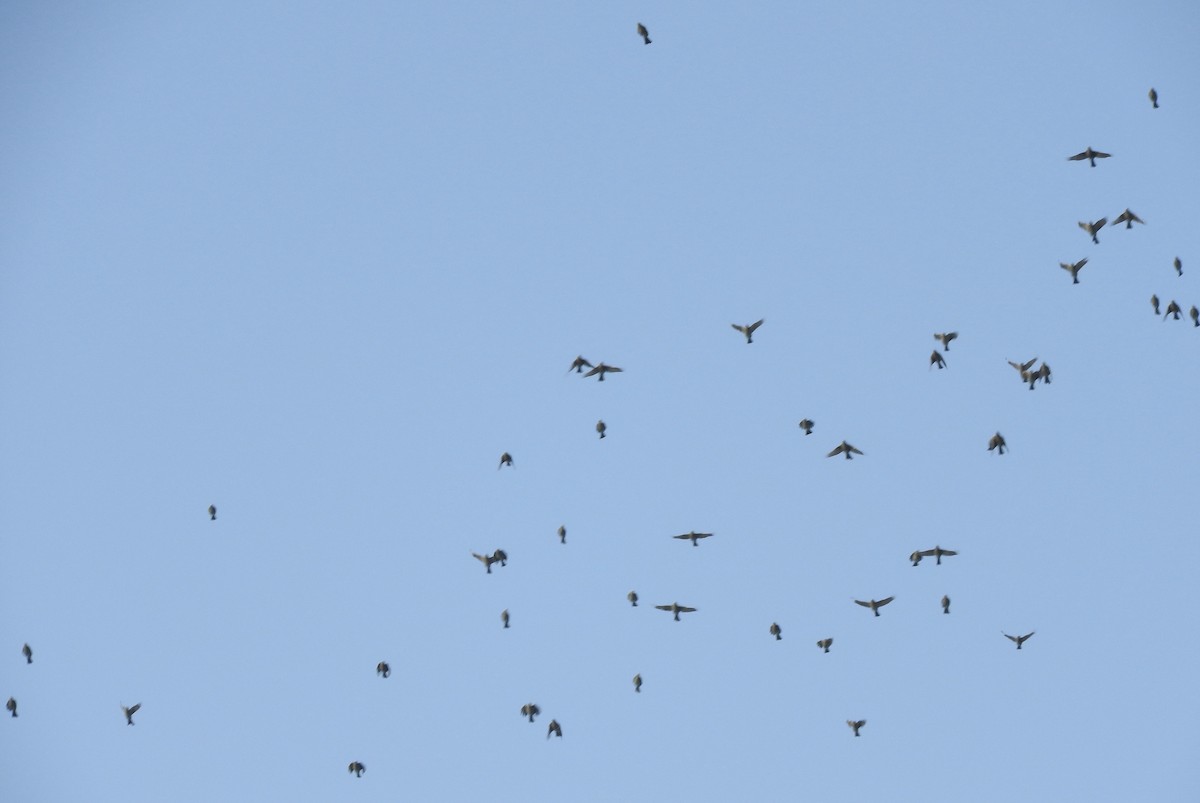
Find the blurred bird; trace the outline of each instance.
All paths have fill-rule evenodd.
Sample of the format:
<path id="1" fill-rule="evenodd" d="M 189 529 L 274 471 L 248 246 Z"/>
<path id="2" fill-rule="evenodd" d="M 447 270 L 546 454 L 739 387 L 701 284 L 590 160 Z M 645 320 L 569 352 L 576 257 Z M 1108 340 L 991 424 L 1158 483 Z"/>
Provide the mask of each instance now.
<path id="1" fill-rule="evenodd" d="M 1043 362 L 1036 373 L 1035 380 L 1039 379 L 1045 382 L 1046 385 L 1051 384 L 1051 370 L 1047 363 Z"/>
<path id="2" fill-rule="evenodd" d="M 1074 263 L 1060 263 L 1060 267 L 1065 270 L 1070 272 L 1073 280 L 1073 284 L 1079 284 L 1078 275 L 1079 271 L 1085 266 L 1088 260 L 1087 258 L 1084 258 L 1079 261 Z"/>
<path id="3" fill-rule="evenodd" d="M 1195 327 L 1200 327 L 1200 310 L 1194 304 L 1189 311 L 1189 315 L 1193 322 Z"/>
<path id="4" fill-rule="evenodd" d="M 599 438 L 601 439 L 605 438 L 606 425 L 603 420 L 598 420 L 595 426 L 596 431 L 599 433 Z"/>
<path id="5" fill-rule="evenodd" d="M 536 704 L 526 703 L 520 710 L 521 714 L 528 717 L 529 722 L 533 722 L 535 716 L 540 714 L 540 709 Z"/>
<path id="6" fill-rule="evenodd" d="M 781 640 L 781 628 L 777 623 L 773 623 L 769 630 L 770 634 L 774 636 L 776 640 Z"/>
<path id="7" fill-rule="evenodd" d="M 912 552 L 909 559 L 914 567 L 918 566 L 923 557 L 923 553 L 920 550 Z"/>
<path id="8" fill-rule="evenodd" d="M 513 459 L 511 455 L 507 452 L 503 452 L 500 458 L 498 466 L 498 471 L 501 467 L 506 466 L 513 467 Z"/>
<path id="9" fill-rule="evenodd" d="M 562 737 L 562 733 L 561 726 L 553 718 L 548 725 L 547 738 L 548 740 L 552 734 L 560 738 Z"/>
<path id="10" fill-rule="evenodd" d="M 565 525 L 561 525 L 558 529 L 557 533 L 560 539 L 560 543 L 565 544 L 566 530 Z"/>
<path id="11" fill-rule="evenodd" d="M 685 540 L 691 540 L 693 546 L 698 546 L 698 540 L 704 538 L 711 537 L 714 533 L 698 533 L 693 531 L 688 533 L 679 535 L 673 536 L 674 539 Z"/>
<path id="12" fill-rule="evenodd" d="M 1114 219 L 1113 224 L 1115 226 L 1123 222 L 1126 223 L 1126 228 L 1131 229 L 1134 222 L 1144 225 L 1144 221 L 1140 219 L 1140 218 L 1128 208 Z"/>
<path id="13" fill-rule="evenodd" d="M 17 709 L 17 702 L 14 697 L 10 697 L 6 704 L 6 709 L 10 712 L 12 717 L 15 718 L 18 716 Z"/>
<path id="14" fill-rule="evenodd" d="M 1156 316 L 1160 315 L 1159 300 L 1156 294 L 1152 294 L 1150 301 L 1153 307 L 1154 313 Z"/>
<path id="15" fill-rule="evenodd" d="M 1078 226 L 1091 236 L 1093 243 L 1099 244 L 1097 234 L 1107 223 L 1106 217 L 1093 222 L 1082 221 L 1078 222 Z"/>
<path id="16" fill-rule="evenodd" d="M 997 450 L 999 455 L 1003 455 L 1006 450 L 1006 442 L 1002 435 L 997 431 L 990 439 L 988 445 L 988 451 Z"/>
<path id="17" fill-rule="evenodd" d="M 1152 106 L 1155 110 L 1159 108 L 1158 99 L 1158 94 L 1154 88 L 1150 88 L 1148 94 L 1148 98 L 1152 101 Z"/>
<path id="18" fill-rule="evenodd" d="M 845 454 L 845 459 L 850 460 L 852 459 L 852 453 L 861 455 L 865 454 L 848 443 L 849 442 L 844 441 L 827 454 L 827 457 L 832 457 L 841 454 Z"/>
<path id="19" fill-rule="evenodd" d="M 582 373 L 582 368 L 586 366 L 590 369 L 594 366 L 591 363 L 581 356 L 577 356 L 572 363 L 571 367 L 568 369 L 568 373 L 573 370 L 577 373 Z"/>
<path id="20" fill-rule="evenodd" d="M 391 670 L 389 665 L 386 661 L 382 661 L 377 664 L 376 670 L 378 675 L 386 679 L 390 677 Z"/>
<path id="21" fill-rule="evenodd" d="M 830 653 L 830 648 L 833 642 L 833 638 L 826 638 L 816 642 L 816 646 L 823 649 L 823 653 Z"/>
<path id="22" fill-rule="evenodd" d="M 877 601 L 875 600 L 866 601 L 854 600 L 855 603 L 861 606 L 866 607 L 871 609 L 876 617 L 880 616 L 878 608 L 885 606 L 894 600 L 894 596 Z"/>
<path id="23" fill-rule="evenodd" d="M 649 37 L 647 28 L 643 24 L 639 22 L 637 25 L 637 31 L 638 35 L 642 37 L 645 45 L 649 45 L 652 41 Z"/>
<path id="24" fill-rule="evenodd" d="M 746 338 L 748 344 L 752 343 L 752 335 L 755 330 L 763 324 L 765 319 L 761 319 L 754 323 L 746 325 L 731 324 L 732 328 L 742 333 Z"/>
<path id="25" fill-rule="evenodd" d="M 210 505 L 207 512 L 208 512 L 210 516 L 210 520 L 216 520 L 217 516 L 216 517 L 217 509 L 214 505 Z"/>
<path id="26" fill-rule="evenodd" d="M 682 606 L 677 603 L 673 603 L 669 605 L 659 605 L 655 607 L 661 610 L 673 612 L 675 621 L 680 621 L 679 615 L 680 613 L 693 612 L 698 609 Z"/>
<path id="27" fill-rule="evenodd" d="M 636 591 L 631 591 L 627 594 L 627 598 L 631 603 L 632 607 L 637 607 L 638 597 Z"/>
<path id="28" fill-rule="evenodd" d="M 866 724 L 866 720 L 861 720 L 855 721 L 848 720 L 847 725 L 853 730 L 855 738 L 860 736 L 859 730 Z"/>
<path id="29" fill-rule="evenodd" d="M 1089 147 L 1086 150 L 1068 158 L 1068 160 L 1075 161 L 1079 161 L 1085 159 L 1089 161 L 1091 167 L 1095 168 L 1095 159 L 1100 158 L 1109 158 L 1111 154 L 1095 151 Z"/>
<path id="30" fill-rule="evenodd" d="M 948 595 L 944 595 L 941 600 L 941 605 L 943 609 L 943 614 L 950 614 L 950 605 L 951 601 Z"/>
<path id="31" fill-rule="evenodd" d="M 1180 320 L 1181 308 L 1173 299 L 1168 305 L 1162 319 L 1167 321 L 1167 317 L 1173 315 L 1174 320 Z"/>
<path id="32" fill-rule="evenodd" d="M 633 684 L 635 688 L 635 692 L 640 693 L 641 687 L 643 682 L 640 673 L 634 676 L 632 680 Z"/>
<path id="33" fill-rule="evenodd" d="M 1024 642 L 1034 635 L 1034 631 L 1024 636 L 1014 636 L 1004 633 L 1005 637 L 1016 643 L 1016 648 L 1020 651 Z"/>
<path id="34" fill-rule="evenodd" d="M 607 365 L 602 362 L 589 370 L 584 376 L 585 378 L 598 375 L 598 381 L 604 381 L 604 376 L 606 372 L 622 372 L 623 369 L 616 367 Z"/>
<path id="35" fill-rule="evenodd" d="M 127 720 L 127 725 L 134 725 L 133 716 L 140 708 L 141 704 L 137 703 L 129 707 L 121 706 L 123 712 Z"/>
<path id="36" fill-rule="evenodd" d="M 940 341 L 943 347 L 947 352 L 950 350 L 949 346 L 950 342 L 958 337 L 958 332 L 948 332 L 946 333 L 936 333 L 932 336 L 939 341 Z"/>
<path id="37" fill-rule="evenodd" d="M 1009 360 L 1006 362 L 1021 374 L 1023 381 L 1027 381 L 1027 375 L 1031 366 L 1036 363 L 1038 358 L 1034 358 L 1024 363 L 1019 363 Z"/>
<path id="38" fill-rule="evenodd" d="M 25 643 L 22 648 L 22 654 L 26 659 L 28 664 L 32 664 L 32 651 L 29 645 Z M 1195 309 L 1193 306 L 1193 310 Z"/>
<path id="39" fill-rule="evenodd" d="M 930 370 L 935 364 L 941 371 L 946 365 L 946 361 L 940 352 L 934 349 L 930 357 Z"/>
<path id="40" fill-rule="evenodd" d="M 506 609 L 501 612 L 501 620 L 503 624 L 503 629 L 508 629 L 510 626 L 510 616 L 509 611 Z"/>
<path id="41" fill-rule="evenodd" d="M 498 561 L 502 567 L 506 566 L 507 555 L 504 551 L 500 549 L 496 549 L 493 554 L 493 561 Z"/>
<path id="42" fill-rule="evenodd" d="M 357 761 L 353 761 L 348 766 L 348 771 L 356 776 L 354 777 L 360 777 L 365 770 L 365 765 Z"/>
<path id="43" fill-rule="evenodd" d="M 1181 261 L 1179 257 L 1174 257 L 1173 265 L 1176 271 L 1178 276 L 1182 276 L 1182 265 Z"/>
<path id="44" fill-rule="evenodd" d="M 804 430 L 804 435 L 811 435 L 815 423 L 811 420 L 806 418 L 799 421 L 799 427 Z"/>
<path id="45" fill-rule="evenodd" d="M 925 557 L 934 556 L 936 559 L 936 565 L 940 565 L 942 556 L 952 556 L 957 555 L 957 551 L 946 550 L 939 547 L 941 546 L 935 546 L 935 548 L 931 550 L 922 551 L 914 554 L 920 557 Z M 913 566 L 917 565 L 915 561 Z"/>
<path id="46" fill-rule="evenodd" d="M 472 552 L 472 556 L 484 563 L 488 574 L 492 574 L 490 566 L 494 563 L 499 563 L 503 566 L 506 566 L 507 555 L 501 550 L 497 549 L 492 555 L 488 556 Z"/>

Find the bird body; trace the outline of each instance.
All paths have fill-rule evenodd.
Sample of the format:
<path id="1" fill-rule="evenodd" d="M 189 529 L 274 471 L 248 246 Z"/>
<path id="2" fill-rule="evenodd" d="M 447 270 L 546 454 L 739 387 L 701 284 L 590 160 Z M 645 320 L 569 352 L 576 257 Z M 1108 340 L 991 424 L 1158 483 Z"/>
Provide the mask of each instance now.
<path id="1" fill-rule="evenodd" d="M 610 372 L 621 372 L 624 370 L 618 367 L 609 366 L 602 362 L 601 362 L 586 373 L 583 377 L 587 378 L 598 374 L 598 381 L 604 381 L 604 374 Z"/>
<path id="2" fill-rule="evenodd" d="M 943 356 L 939 351 L 934 349 L 930 357 L 930 368 L 932 368 L 935 364 L 940 370 L 945 368 L 946 362 Z"/>
<path id="3" fill-rule="evenodd" d="M 360 777 L 365 770 L 365 765 L 357 761 L 353 761 L 348 766 L 348 771 L 356 776 L 354 777 Z"/>
<path id="4" fill-rule="evenodd" d="M 1134 222 L 1145 225 L 1144 221 L 1142 220 L 1134 213 L 1130 209 L 1126 208 L 1123 212 L 1114 219 L 1113 224 L 1114 226 L 1124 222 L 1127 229 L 1131 229 Z"/>
<path id="5" fill-rule="evenodd" d="M 213 505 L 210 504 L 207 511 L 210 516 L 210 520 L 216 521 L 217 508 Z"/>
<path id="6" fill-rule="evenodd" d="M 640 693 L 643 681 L 640 672 L 633 677 L 632 681 L 634 686 L 635 692 Z"/>
<path id="7" fill-rule="evenodd" d="M 941 605 L 943 609 L 943 614 L 949 614 L 951 601 L 948 595 L 944 595 L 941 599 Z"/>
<path id="8" fill-rule="evenodd" d="M 769 629 L 770 634 L 774 636 L 776 640 L 781 640 L 781 630 L 780 626 L 776 623 L 772 623 Z"/>
<path id="9" fill-rule="evenodd" d="M 1152 305 L 1154 313 L 1156 316 L 1160 315 L 1159 300 L 1156 294 L 1152 294 L 1150 301 Z"/>
<path id="10" fill-rule="evenodd" d="M 1072 156 L 1068 157 L 1068 160 L 1077 161 L 1087 159 L 1093 169 L 1096 165 L 1094 160 L 1098 159 L 1109 158 L 1111 154 L 1095 151 L 1089 146 L 1086 150 Z"/>
<path id="11" fill-rule="evenodd" d="M 595 428 L 599 435 L 600 440 L 601 439 L 605 438 L 606 426 L 605 422 L 602 420 L 600 420 L 596 423 Z"/>
<path id="12" fill-rule="evenodd" d="M 747 344 L 752 343 L 752 333 L 763 324 L 765 319 L 761 319 L 753 323 L 745 325 L 731 324 L 732 328 L 742 333 L 746 338 Z"/>
<path id="13" fill-rule="evenodd" d="M 506 466 L 513 467 L 513 459 L 510 453 L 506 452 L 502 452 L 498 466 L 498 471 L 501 467 Z"/>
<path id="14" fill-rule="evenodd" d="M 811 435 L 814 426 L 814 422 L 810 419 L 804 418 L 799 423 L 799 427 L 804 430 L 804 435 Z"/>
<path id="15" fill-rule="evenodd" d="M 1073 284 L 1079 284 L 1078 275 L 1079 271 L 1085 266 L 1088 260 L 1086 257 L 1074 263 L 1060 263 L 1060 267 L 1065 270 L 1070 272 L 1073 280 Z"/>
<path id="16" fill-rule="evenodd" d="M 859 730 L 866 724 L 866 720 L 857 720 L 859 721 L 848 720 L 847 725 L 853 730 L 855 738 L 860 736 Z"/>
<path id="17" fill-rule="evenodd" d="M 1093 243 L 1099 244 L 1097 233 L 1105 226 L 1107 222 L 1106 218 L 1102 218 L 1092 222 L 1082 221 L 1078 222 L 1078 226 L 1091 236 Z"/>
<path id="18" fill-rule="evenodd" d="M 22 648 L 22 655 L 26 658 L 27 664 L 32 664 L 32 651 L 29 645 L 25 643 Z"/>
<path id="19" fill-rule="evenodd" d="M 1182 265 L 1181 261 L 1179 257 L 1174 257 L 1173 265 L 1176 271 L 1178 276 L 1182 276 Z"/>
<path id="20" fill-rule="evenodd" d="M 824 653 L 830 653 L 830 648 L 833 642 L 833 638 L 826 638 L 816 642 L 816 646 L 822 649 Z"/>
<path id="21" fill-rule="evenodd" d="M 950 350 L 950 342 L 958 337 L 958 332 L 947 332 L 945 333 L 936 333 L 932 336 L 939 341 L 947 352 Z"/>
<path id="22" fill-rule="evenodd" d="M 637 607 L 638 597 L 636 591 L 631 590 L 627 595 L 627 600 L 630 601 L 632 607 Z"/>
<path id="23" fill-rule="evenodd" d="M 560 724 L 556 720 L 552 719 L 548 725 L 547 738 L 548 740 L 552 734 L 560 738 L 562 737 L 562 732 Z"/>
<path id="24" fill-rule="evenodd" d="M 564 524 L 559 526 L 557 533 L 560 539 L 560 543 L 565 544 L 565 539 L 567 532 Z"/>
<path id="25" fill-rule="evenodd" d="M 684 606 L 681 606 L 677 603 L 673 603 L 669 605 L 657 605 L 656 609 L 673 612 L 675 621 L 681 621 L 679 617 L 679 613 L 693 612 L 698 609 Z"/>
<path id="26" fill-rule="evenodd" d="M 131 726 L 135 724 L 133 721 L 133 715 L 141 708 L 141 702 L 129 707 L 121 706 L 123 712 L 127 720 L 127 725 Z"/>
<path id="27" fill-rule="evenodd" d="M 1152 108 L 1157 109 L 1159 108 L 1158 99 L 1158 95 L 1155 89 L 1153 87 L 1149 89 L 1148 96 L 1152 103 Z"/>
<path id="28" fill-rule="evenodd" d="M 510 615 L 508 610 L 504 609 L 501 614 L 501 620 L 503 624 L 503 629 L 508 629 L 510 626 Z"/>
<path id="29" fill-rule="evenodd" d="M 540 714 L 540 709 L 536 704 L 528 703 L 523 705 L 520 711 L 522 715 L 528 717 L 529 722 L 533 722 L 536 715 Z"/>
<path id="30" fill-rule="evenodd" d="M 845 454 L 845 459 L 849 460 L 853 459 L 851 454 L 857 454 L 861 455 L 865 454 L 847 442 L 848 441 L 844 441 L 834 448 L 831 452 L 827 454 L 827 457 L 832 457 L 841 454 Z"/>
<path id="31" fill-rule="evenodd" d="M 1192 305 L 1189 311 L 1189 315 L 1193 322 L 1195 327 L 1200 327 L 1200 310 L 1194 305 Z"/>
<path id="32" fill-rule="evenodd" d="M 1017 650 L 1021 649 L 1024 642 L 1034 635 L 1034 631 L 1024 636 L 1014 636 L 1004 633 L 1005 637 L 1009 639 L 1015 643 Z"/>
<path id="33" fill-rule="evenodd" d="M 988 451 L 997 450 L 999 455 L 1003 455 L 1006 450 L 1006 442 L 1002 435 L 998 431 L 989 439 Z"/>
<path id="34" fill-rule="evenodd" d="M 582 368 L 586 366 L 589 370 L 594 365 L 581 356 L 577 356 L 568 370 L 568 373 L 573 370 L 577 373 L 582 373 Z"/>
<path id="35" fill-rule="evenodd" d="M 876 617 L 880 616 L 878 609 L 888 604 L 894 600 L 894 596 L 877 601 L 875 600 L 866 601 L 854 600 L 855 603 L 861 606 L 870 608 Z"/>
<path id="36" fill-rule="evenodd" d="M 1168 305 L 1162 319 L 1167 320 L 1168 316 L 1173 316 L 1174 320 L 1179 320 L 1182 310 L 1179 304 L 1173 299 Z"/>
<path id="37" fill-rule="evenodd" d="M 17 708 L 18 707 L 17 702 L 14 697 L 10 697 L 6 703 L 6 709 L 10 712 L 12 717 L 14 718 L 18 717 Z"/>
<path id="38" fill-rule="evenodd" d="M 916 566 L 919 562 L 920 558 L 932 556 L 936 557 L 936 565 L 940 565 L 942 556 L 952 556 L 957 555 L 957 552 L 943 549 L 939 546 L 935 546 L 935 549 L 916 552 L 913 553 L 914 561 L 913 565 Z"/>
<path id="39" fill-rule="evenodd" d="M 498 549 L 491 555 L 482 555 L 478 553 L 471 552 L 471 555 L 484 564 L 487 570 L 487 574 L 491 574 L 491 565 L 495 563 L 500 563 L 502 567 L 506 565 L 507 555 L 503 550 Z"/>
<path id="40" fill-rule="evenodd" d="M 714 534 L 712 533 L 698 533 L 692 530 L 691 532 L 679 535 L 673 536 L 674 539 L 685 540 L 690 540 L 693 546 L 698 546 L 698 540 L 710 537 Z"/>
<path id="41" fill-rule="evenodd" d="M 636 29 L 638 35 L 642 37 L 646 46 L 652 43 L 652 41 L 649 37 L 647 28 L 643 24 L 639 22 Z"/>
<path id="42" fill-rule="evenodd" d="M 389 665 L 386 661 L 382 661 L 377 664 L 376 670 L 378 675 L 386 679 L 390 677 L 391 670 Z"/>

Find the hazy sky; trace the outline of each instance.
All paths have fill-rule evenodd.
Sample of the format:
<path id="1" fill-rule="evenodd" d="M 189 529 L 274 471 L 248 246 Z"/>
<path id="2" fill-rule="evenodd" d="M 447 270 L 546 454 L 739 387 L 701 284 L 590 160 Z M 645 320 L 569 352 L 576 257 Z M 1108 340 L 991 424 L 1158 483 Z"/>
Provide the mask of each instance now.
<path id="1" fill-rule="evenodd" d="M 0 717 L 0 798 L 15 801 L 647 800 L 1195 801 L 1200 793 L 1195 590 L 1200 332 L 1185 315 L 1200 299 L 1199 8 L 1192 2 L 1017 3 L 7 3 L 0 7 L 0 699 L 18 698 L 20 718 Z M 1053 366 L 1053 384 L 1029 391 L 1005 361 L 1037 357 Z M 1131 207 L 1147 225 L 1102 229 L 1097 246 L 1076 226 Z M 566 372 L 576 354 L 624 368 L 601 383 Z M 943 372 L 927 368 L 934 332 L 958 330 Z M 960 554 L 913 568 L 907 554 L 938 544 Z M 1150 294 L 1182 304 L 1183 321 L 1154 318 Z M 1065 158 L 1089 146 L 1113 154 L 1094 168 Z M 824 455 L 844 438 L 866 453 L 850 462 Z M 470 552 L 508 551 L 489 577 Z M 878 619 L 851 601 L 896 596 Z M 695 548 L 669 536 L 695 529 L 717 534 Z M 729 327 L 766 318 L 752 345 Z M 1057 264 L 1089 258 L 1077 286 Z M 679 624 L 654 604 L 696 606 Z M 1000 633 L 1038 633 L 1018 652 Z M 544 712 L 532 726 L 518 712 L 529 701 Z M 1012 452 L 985 451 L 1000 430 Z M 119 711 L 141 701 L 133 728 Z M 844 721 L 868 720 L 856 740 Z"/>

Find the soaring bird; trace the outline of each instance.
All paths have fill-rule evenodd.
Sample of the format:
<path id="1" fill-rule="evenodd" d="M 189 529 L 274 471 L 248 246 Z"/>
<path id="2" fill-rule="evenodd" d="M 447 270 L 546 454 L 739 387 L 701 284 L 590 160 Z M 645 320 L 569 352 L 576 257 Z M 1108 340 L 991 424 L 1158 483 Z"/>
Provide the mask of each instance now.
<path id="1" fill-rule="evenodd" d="M 643 24 L 639 22 L 637 25 L 637 34 L 643 38 L 645 45 L 649 45 L 652 41 L 649 37 L 647 28 Z"/>
<path id="2" fill-rule="evenodd" d="M 630 601 L 632 607 L 637 607 L 638 597 L 636 591 L 631 590 L 627 595 L 627 600 Z"/>
<path id="3" fill-rule="evenodd" d="M 692 530 L 691 532 L 684 534 L 673 536 L 674 539 L 685 540 L 691 540 L 693 546 L 698 546 L 698 540 L 704 538 L 711 537 L 714 533 L 698 533 Z"/>
<path id="4" fill-rule="evenodd" d="M 816 642 L 816 646 L 823 649 L 823 653 L 830 653 L 830 648 L 833 642 L 833 638 L 826 638 Z"/>
<path id="5" fill-rule="evenodd" d="M 565 525 L 560 525 L 557 531 L 557 535 L 558 535 L 560 539 L 560 543 L 565 544 L 565 538 L 567 533 Z"/>
<path id="6" fill-rule="evenodd" d="M 1078 222 L 1078 226 L 1091 236 L 1093 243 L 1099 244 L 1097 234 L 1107 223 L 1106 217 L 1093 222 L 1082 221 Z"/>
<path id="7" fill-rule="evenodd" d="M 1154 313 L 1156 316 L 1160 315 L 1159 300 L 1156 294 L 1152 294 L 1150 301 L 1153 307 Z"/>
<path id="8" fill-rule="evenodd" d="M 814 426 L 814 422 L 810 419 L 804 418 L 799 423 L 799 427 L 804 430 L 804 435 L 811 435 Z"/>
<path id="9" fill-rule="evenodd" d="M 860 736 L 859 730 L 866 724 L 866 720 L 860 720 L 856 721 L 848 720 L 847 725 L 853 730 L 855 738 Z"/>
<path id="10" fill-rule="evenodd" d="M 693 612 L 698 609 L 684 606 L 681 606 L 677 603 L 673 603 L 669 605 L 662 605 L 654 606 L 658 609 L 673 612 L 675 621 L 680 621 L 679 615 L 680 613 Z"/>
<path id="11" fill-rule="evenodd" d="M 595 426 L 596 431 L 599 433 L 599 438 L 601 439 L 605 438 L 606 425 L 603 420 L 598 420 Z"/>
<path id="12" fill-rule="evenodd" d="M 932 351 L 930 358 L 930 369 L 935 365 L 941 370 L 947 365 L 943 355 L 936 349 Z"/>
<path id="13" fill-rule="evenodd" d="M 1173 315 L 1175 320 L 1180 320 L 1181 308 L 1175 300 L 1172 300 L 1168 305 L 1162 319 L 1167 321 L 1167 317 Z"/>
<path id="14" fill-rule="evenodd" d="M 1177 272 L 1177 275 L 1182 276 L 1182 263 L 1179 257 L 1175 257 L 1173 263 L 1174 268 Z"/>
<path id="15" fill-rule="evenodd" d="M 378 675 L 386 679 L 390 677 L 391 670 L 389 665 L 386 661 L 382 661 L 377 664 L 376 670 Z"/>
<path id="16" fill-rule="evenodd" d="M 947 332 L 945 333 L 936 333 L 932 336 L 939 341 L 947 352 L 950 350 L 949 344 L 953 340 L 958 338 L 958 332 Z"/>
<path id="17" fill-rule="evenodd" d="M 365 765 L 357 761 L 352 761 L 348 766 L 348 771 L 356 776 L 354 777 L 360 777 L 365 770 Z"/>
<path id="18" fill-rule="evenodd" d="M 217 515 L 217 509 L 215 505 L 210 505 L 207 512 L 208 512 L 210 516 L 210 520 L 216 521 Z"/>
<path id="19" fill-rule="evenodd" d="M 866 607 L 871 609 L 876 617 L 880 616 L 878 608 L 885 606 L 894 600 L 894 596 L 877 601 L 875 600 L 866 601 L 854 600 L 855 603 L 861 606 Z"/>
<path id="20" fill-rule="evenodd" d="M 746 338 L 747 344 L 752 343 L 752 333 L 763 324 L 765 319 L 761 319 L 751 324 L 745 325 L 731 324 L 732 328 L 742 333 Z"/>
<path id="21" fill-rule="evenodd" d="M 1068 157 L 1068 160 L 1075 161 L 1079 161 L 1085 159 L 1089 161 L 1091 167 L 1095 168 L 1095 159 L 1100 158 L 1109 158 L 1111 154 L 1095 151 L 1089 146 L 1086 150 L 1075 155 Z"/>
<path id="22" fill-rule="evenodd" d="M 1131 229 L 1134 222 L 1144 225 L 1144 221 L 1140 219 L 1140 218 L 1128 208 L 1114 219 L 1113 224 L 1115 226 L 1123 222 L 1126 223 L 1126 228 Z"/>
<path id="23" fill-rule="evenodd" d="M 585 367 L 592 368 L 593 364 L 581 356 L 577 356 L 572 363 L 571 367 L 568 369 L 568 373 L 573 370 L 577 373 L 582 373 L 582 368 Z"/>
<path id="24" fill-rule="evenodd" d="M 508 629 L 510 626 L 510 615 L 508 609 L 504 609 L 500 616 L 504 629 Z"/>
<path id="25" fill-rule="evenodd" d="M 635 692 L 640 693 L 641 687 L 643 682 L 640 672 L 633 677 L 632 681 L 634 686 Z"/>
<path id="26" fill-rule="evenodd" d="M 942 556 L 952 556 L 957 555 L 956 551 L 943 549 L 939 546 L 935 546 L 932 550 L 921 551 L 913 554 L 919 557 L 927 557 L 934 556 L 936 559 L 936 565 L 940 565 Z M 913 566 L 917 565 L 918 560 Z"/>
<path id="27" fill-rule="evenodd" d="M 10 712 L 12 717 L 15 718 L 18 716 L 17 709 L 17 702 L 14 697 L 10 697 L 6 704 L 6 709 Z"/>
<path id="28" fill-rule="evenodd" d="M 590 370 L 584 375 L 585 378 L 598 375 L 598 381 L 604 381 L 604 375 L 608 372 L 621 372 L 624 370 L 618 367 L 609 366 L 602 362 L 601 362 Z"/>
<path id="29" fill-rule="evenodd" d="M 32 664 L 32 651 L 29 645 L 25 643 L 22 648 L 22 653 L 26 659 L 28 664 Z M 1193 306 L 1193 310 L 1195 309 Z M 1193 314 L 1193 318 L 1195 317 Z"/>
<path id="30" fill-rule="evenodd" d="M 832 457 L 843 453 L 848 461 L 852 459 L 852 453 L 861 455 L 865 454 L 845 441 L 844 441 L 827 454 L 827 457 Z"/>
<path id="31" fill-rule="evenodd" d="M 127 720 L 127 725 L 134 725 L 133 716 L 140 708 L 141 704 L 137 703 L 129 707 L 121 706 L 123 712 Z"/>
<path id="32" fill-rule="evenodd" d="M 997 450 L 999 455 L 1003 455 L 1007 449 L 1005 438 L 997 431 L 990 439 L 988 445 L 988 451 Z"/>
<path id="33" fill-rule="evenodd" d="M 943 609 L 943 614 L 949 614 L 951 601 L 948 595 L 944 595 L 941 599 L 941 605 Z"/>
<path id="34" fill-rule="evenodd" d="M 562 737 L 562 732 L 560 724 L 556 720 L 552 719 L 548 725 L 547 738 L 548 740 L 552 734 L 560 738 Z"/>
<path id="35" fill-rule="evenodd" d="M 506 466 L 513 467 L 513 459 L 510 453 L 504 451 L 500 457 L 500 460 L 498 466 L 498 471 L 501 467 Z"/>
<path id="36" fill-rule="evenodd" d="M 1005 637 L 1016 643 L 1016 648 L 1020 651 L 1024 642 L 1034 635 L 1034 631 L 1024 636 L 1014 636 L 1004 633 Z"/>
<path id="37" fill-rule="evenodd" d="M 1189 315 L 1193 322 L 1195 327 L 1200 327 L 1200 310 L 1194 305 L 1192 305 L 1189 311 Z"/>
<path id="38" fill-rule="evenodd" d="M 769 630 L 770 634 L 774 636 L 776 640 L 781 640 L 781 630 L 780 626 L 776 623 L 772 623 Z"/>
<path id="39" fill-rule="evenodd" d="M 527 716 L 531 724 L 534 720 L 534 717 L 540 714 L 540 709 L 536 704 L 528 703 L 521 707 L 520 712 L 523 716 Z"/>
<path id="40" fill-rule="evenodd" d="M 1088 261 L 1086 257 L 1074 263 L 1060 263 L 1060 267 L 1065 270 L 1070 272 L 1073 280 L 1073 284 L 1079 284 L 1078 275 L 1079 271 L 1085 266 Z"/>
<path id="41" fill-rule="evenodd" d="M 1155 89 L 1153 87 L 1149 89 L 1148 96 L 1152 103 L 1152 107 L 1155 109 L 1159 109 L 1158 99 L 1158 95 Z"/>

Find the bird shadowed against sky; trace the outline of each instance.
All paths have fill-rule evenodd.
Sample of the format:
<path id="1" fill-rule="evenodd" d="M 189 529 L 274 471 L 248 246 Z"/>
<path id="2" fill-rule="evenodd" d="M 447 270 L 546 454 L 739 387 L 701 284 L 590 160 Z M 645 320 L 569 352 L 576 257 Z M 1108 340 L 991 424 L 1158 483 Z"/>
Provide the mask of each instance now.
<path id="1" fill-rule="evenodd" d="M 0 715 L 4 801 L 626 800 L 897 800 L 1194 800 L 1199 784 L 1193 604 L 1200 333 L 1189 313 L 1200 301 L 1196 134 L 1200 127 L 1200 9 L 1185 3 L 931 4 L 327 4 L 324 3 L 8 4 L 0 8 L 0 454 L 5 581 L 0 587 L 0 700 L 15 699 L 20 716 Z M 1133 209 L 1144 224 L 1106 226 L 1095 244 L 1078 226 Z M 910 556 L 940 543 L 958 554 L 914 568 Z M 1021 380 L 1020 364 L 1054 365 L 1053 383 Z M 1088 148 L 1109 154 L 1094 167 L 1068 158 Z M 877 617 L 854 603 L 895 597 Z M 568 370 L 577 357 L 617 373 Z M 765 319 L 752 341 L 729 329 Z M 714 532 L 695 549 L 673 535 Z M 1088 262 L 1075 285 L 1059 265 Z M 863 453 L 826 458 L 843 441 Z M 1018 650 L 1005 636 L 1037 633 Z"/>

